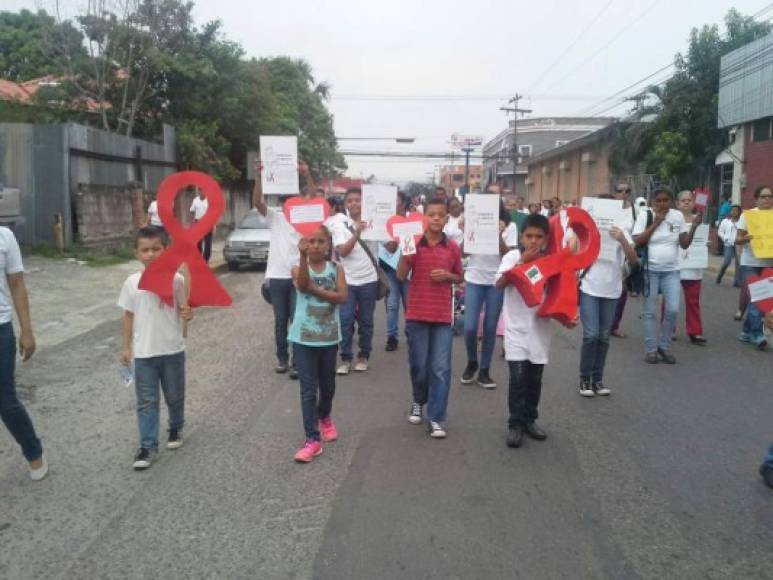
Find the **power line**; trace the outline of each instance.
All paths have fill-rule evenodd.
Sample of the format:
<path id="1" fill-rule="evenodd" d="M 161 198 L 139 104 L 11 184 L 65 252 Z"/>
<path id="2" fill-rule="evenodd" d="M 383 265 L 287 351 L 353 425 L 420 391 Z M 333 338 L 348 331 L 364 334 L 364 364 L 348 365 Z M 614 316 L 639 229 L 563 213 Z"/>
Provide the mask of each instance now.
<path id="1" fill-rule="evenodd" d="M 344 94 L 342 95 L 332 95 L 330 100 L 351 101 L 500 101 L 508 99 L 511 95 L 503 94 L 457 95 L 380 95 L 376 94 L 372 95 L 362 94 Z M 600 97 L 593 95 L 561 95 L 539 94 L 529 94 L 525 97 L 533 100 L 562 101 L 594 100 Z"/>
<path id="2" fill-rule="evenodd" d="M 615 42 L 632 27 L 652 11 L 662 0 L 654 0 L 646 9 L 617 32 L 612 38 L 579 64 L 570 72 L 551 85 L 545 90 L 549 90 L 556 86 L 578 71 L 582 67 L 589 63 L 608 47 Z"/>
<path id="3" fill-rule="evenodd" d="M 536 82 L 532 84 L 530 91 L 534 90 L 546 77 L 562 60 L 569 52 L 583 37 L 609 8 L 614 1 L 615 0 L 609 0 L 579 34 L 549 66 L 545 69 Z"/>

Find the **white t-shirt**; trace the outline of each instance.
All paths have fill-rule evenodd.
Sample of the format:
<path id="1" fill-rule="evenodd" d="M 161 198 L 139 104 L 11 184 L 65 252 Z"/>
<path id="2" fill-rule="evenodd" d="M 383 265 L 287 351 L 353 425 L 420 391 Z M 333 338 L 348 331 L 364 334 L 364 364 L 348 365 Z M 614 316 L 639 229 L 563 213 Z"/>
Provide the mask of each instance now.
<path id="1" fill-rule="evenodd" d="M 205 215 L 208 209 L 208 201 L 206 198 L 202 199 L 198 196 L 196 196 L 193 201 L 190 208 L 190 212 L 194 212 L 194 219 L 199 220 Z"/>
<path id="2" fill-rule="evenodd" d="M 703 268 L 680 268 L 680 280 L 703 280 Z M 688 251 L 679 247 L 680 257 L 686 257 Z M 688 228 L 692 226 L 692 224 L 687 222 Z"/>
<path id="3" fill-rule="evenodd" d="M 299 254 L 298 245 L 301 238 L 297 231 L 289 224 L 281 208 L 268 208 L 266 217 L 270 230 L 270 242 L 268 259 L 265 274 L 265 279 L 292 279 L 292 267 L 299 265 Z"/>
<path id="4" fill-rule="evenodd" d="M 648 242 L 648 258 L 649 270 L 655 272 L 679 271 L 679 237 L 681 233 L 689 233 L 690 228 L 687 224 L 682 213 L 674 209 L 669 209 L 665 219 L 653 233 Z M 650 211 L 641 211 L 636 221 L 633 232 L 634 237 L 647 229 L 647 216 Z"/>
<path id="5" fill-rule="evenodd" d="M 347 256 L 341 256 L 341 263 L 343 267 L 348 286 L 361 286 L 365 284 L 378 281 L 378 275 L 371 260 L 363 248 L 360 242 L 356 242 L 352 250 Z M 333 246 L 338 247 L 348 242 L 353 236 L 352 232 L 348 229 L 355 223 L 348 217 L 345 221 L 341 220 L 333 224 L 332 231 Z"/>
<path id="6" fill-rule="evenodd" d="M 148 213 L 150 218 L 150 225 L 159 227 L 163 227 L 163 225 L 158 212 L 158 205 L 156 200 L 153 200 L 149 205 L 148 209 Z"/>
<path id="7" fill-rule="evenodd" d="M 520 361 L 527 360 L 534 364 L 547 364 L 552 334 L 549 319 L 536 316 L 540 305 L 531 308 L 526 305 L 519 291 L 513 285 L 508 285 L 504 292 L 504 300 L 503 311 L 505 323 L 505 334 L 504 338 L 505 358 L 509 361 Z M 520 259 L 521 254 L 519 250 L 511 250 L 502 259 L 496 275 L 497 279 L 516 265 Z"/>
<path id="8" fill-rule="evenodd" d="M 460 229 L 459 224 L 463 217 L 464 216 L 454 217 L 449 215 L 448 221 L 444 227 L 443 231 L 449 239 L 455 241 L 461 248 L 464 238 L 464 232 Z"/>
<path id="9" fill-rule="evenodd" d="M 599 298 L 618 299 L 622 293 L 623 281 L 623 269 L 626 259 L 624 250 L 620 243 L 616 242 L 615 260 L 598 259 L 587 271 L 581 280 L 581 289 L 583 293 Z M 622 230 L 628 243 L 633 245 L 633 239 L 619 221 L 616 225 Z M 609 231 L 601 231 L 601 235 L 610 236 Z"/>
<path id="10" fill-rule="evenodd" d="M 740 260 L 740 264 L 743 266 L 762 267 L 773 267 L 773 258 L 768 258 L 764 259 L 755 257 L 750 243 L 743 244 L 743 248 Z M 737 223 L 737 229 L 746 231 L 748 234 L 748 225 L 747 227 L 744 211 Z M 755 208 L 745 211 L 760 211 L 759 208 Z M 763 210 L 766 211 L 773 211 L 773 210 Z"/>
<path id="11" fill-rule="evenodd" d="M 13 303 L 7 279 L 8 275 L 20 273 L 24 271 L 20 249 L 16 239 L 12 231 L 6 227 L 0 226 L 0 324 L 4 324 L 10 322 L 13 317 Z"/>
<path id="12" fill-rule="evenodd" d="M 118 306 L 134 315 L 133 328 L 133 358 L 147 358 L 175 354 L 183 351 L 185 346 L 182 334 L 182 321 L 176 308 L 185 301 L 184 277 L 180 274 L 176 274 L 174 280 L 175 307 L 164 304 L 155 293 L 137 288 L 143 272 L 139 272 L 129 276 L 123 285 L 118 301 Z"/>
<path id="13" fill-rule="evenodd" d="M 724 218 L 720 223 L 718 230 L 718 236 L 722 241 L 725 246 L 731 246 L 735 244 L 737 233 L 737 227 L 736 222 L 729 218 Z"/>
<path id="14" fill-rule="evenodd" d="M 502 260 L 500 255 L 471 254 L 465 271 L 465 281 L 480 285 L 493 285 L 496 280 L 496 274 Z M 518 244 L 518 231 L 515 222 L 511 222 L 502 233 L 502 238 L 505 244 L 509 248 L 515 248 Z"/>

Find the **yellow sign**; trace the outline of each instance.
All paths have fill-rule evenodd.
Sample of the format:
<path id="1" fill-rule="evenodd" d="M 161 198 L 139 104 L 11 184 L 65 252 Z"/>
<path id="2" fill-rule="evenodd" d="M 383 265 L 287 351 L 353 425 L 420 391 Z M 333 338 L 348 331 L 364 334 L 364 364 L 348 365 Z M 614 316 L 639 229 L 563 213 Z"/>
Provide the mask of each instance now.
<path id="1" fill-rule="evenodd" d="M 748 229 L 748 233 L 752 235 L 751 246 L 754 256 L 759 259 L 769 258 L 773 258 L 773 210 L 761 210 L 757 211 L 746 211 L 743 213 Z"/>

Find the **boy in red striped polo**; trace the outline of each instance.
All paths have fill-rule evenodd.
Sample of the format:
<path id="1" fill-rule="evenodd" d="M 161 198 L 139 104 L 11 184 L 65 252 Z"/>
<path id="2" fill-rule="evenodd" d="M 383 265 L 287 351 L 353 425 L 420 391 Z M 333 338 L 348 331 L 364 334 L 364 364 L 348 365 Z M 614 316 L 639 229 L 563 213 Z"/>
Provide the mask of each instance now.
<path id="1" fill-rule="evenodd" d="M 423 417 L 423 405 L 427 406 L 428 427 L 431 438 L 442 438 L 446 436 L 445 423 L 450 385 L 453 330 L 452 297 L 453 284 L 461 283 L 463 279 L 461 252 L 457 244 L 442 233 L 448 217 L 445 199 L 435 198 L 426 203 L 425 214 L 428 220 L 428 226 L 424 236 L 417 244 L 415 255 L 402 255 L 398 268 L 398 278 L 405 281 L 411 273 L 406 318 L 410 370 L 413 389 L 413 402 L 408 420 L 413 424 L 421 424 Z"/>

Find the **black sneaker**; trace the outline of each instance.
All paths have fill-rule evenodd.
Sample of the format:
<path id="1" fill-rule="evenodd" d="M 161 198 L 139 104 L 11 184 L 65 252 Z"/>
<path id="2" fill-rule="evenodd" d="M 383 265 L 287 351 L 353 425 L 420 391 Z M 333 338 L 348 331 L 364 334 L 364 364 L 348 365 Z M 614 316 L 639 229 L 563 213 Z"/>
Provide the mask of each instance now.
<path id="1" fill-rule="evenodd" d="M 167 449 L 178 449 L 182 446 L 183 442 L 182 435 L 179 430 L 175 429 L 169 429 L 169 435 L 167 445 L 166 444 Z"/>
<path id="2" fill-rule="evenodd" d="M 611 390 L 603 384 L 602 380 L 594 380 L 592 384 L 592 389 L 595 394 L 601 396 L 608 396 L 611 394 Z"/>
<path id="3" fill-rule="evenodd" d="M 482 387 L 486 389 L 493 389 L 497 386 L 495 381 L 491 378 L 489 374 L 488 369 L 481 369 L 477 377 L 477 384 Z"/>
<path id="4" fill-rule="evenodd" d="M 595 392 L 592 387 L 592 385 L 589 379 L 581 379 L 579 385 L 579 394 L 584 397 L 591 397 L 595 396 Z"/>
<path id="5" fill-rule="evenodd" d="M 276 364 L 275 368 L 275 372 L 278 374 L 283 374 L 288 372 L 288 367 L 289 369 L 288 363 L 285 361 L 280 361 Z"/>
<path id="6" fill-rule="evenodd" d="M 291 366 L 289 370 L 289 379 L 294 380 L 298 379 L 299 375 L 297 370 L 295 366 Z"/>
<path id="7" fill-rule="evenodd" d="M 142 470 L 146 469 L 150 467 L 152 463 L 152 455 L 150 449 L 140 448 L 135 456 L 133 466 L 134 470 Z"/>
<path id="8" fill-rule="evenodd" d="M 764 464 L 760 466 L 759 472 L 762 478 L 765 485 L 773 489 L 773 467 L 768 465 Z"/>
<path id="9" fill-rule="evenodd" d="M 479 367 L 477 362 L 468 362 L 467 366 L 464 371 L 461 380 L 461 384 L 469 384 L 473 383 L 477 371 Z"/>
<path id="10" fill-rule="evenodd" d="M 387 352 L 391 352 L 397 350 L 399 342 L 397 338 L 393 337 L 389 337 L 386 343 L 385 349 Z"/>

